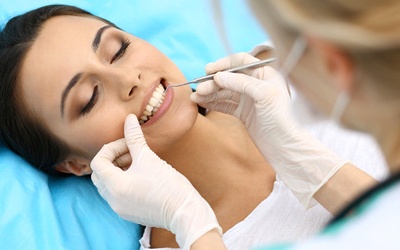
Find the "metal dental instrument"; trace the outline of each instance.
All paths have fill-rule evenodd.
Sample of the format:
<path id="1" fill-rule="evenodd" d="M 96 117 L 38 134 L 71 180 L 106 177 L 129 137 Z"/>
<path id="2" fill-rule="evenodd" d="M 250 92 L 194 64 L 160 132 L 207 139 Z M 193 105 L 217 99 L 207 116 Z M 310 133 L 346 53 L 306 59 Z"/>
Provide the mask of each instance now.
<path id="1" fill-rule="evenodd" d="M 222 72 L 237 72 L 246 69 L 255 68 L 263 66 L 268 64 L 276 60 L 276 58 L 267 58 L 269 59 L 262 60 L 255 62 L 243 65 L 225 70 L 221 71 Z M 172 87 L 178 87 L 190 84 L 193 84 L 203 82 L 208 80 L 212 80 L 215 75 L 216 74 L 210 74 L 212 75 L 208 75 L 201 77 L 196 78 L 188 82 L 187 82 L 180 84 L 170 85 L 165 88 L 164 93 L 166 93 L 169 88 Z"/>

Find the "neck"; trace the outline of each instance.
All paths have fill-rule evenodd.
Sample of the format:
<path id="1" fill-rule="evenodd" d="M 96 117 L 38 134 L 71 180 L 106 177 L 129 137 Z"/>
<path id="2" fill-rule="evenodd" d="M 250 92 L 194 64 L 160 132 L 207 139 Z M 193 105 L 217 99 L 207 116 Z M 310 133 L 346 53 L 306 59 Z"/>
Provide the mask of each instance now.
<path id="1" fill-rule="evenodd" d="M 195 123 L 188 133 L 177 142 L 171 147 L 167 150 L 163 152 L 159 152 L 160 157 L 165 160 L 176 168 L 190 159 L 191 160 L 197 156 L 203 155 L 205 151 L 205 145 L 208 144 L 206 148 L 212 147 L 219 143 L 218 141 L 214 142 L 211 140 L 209 140 L 212 136 L 216 134 L 217 130 L 212 123 L 208 122 L 203 116 L 199 115 L 198 116 Z M 193 163 L 198 164 L 198 160 Z"/>
<path id="2" fill-rule="evenodd" d="M 248 144 L 251 142 L 245 140 L 242 134 L 246 133 L 239 122 L 236 122 L 236 119 L 220 113 L 211 113 L 206 116 L 198 115 L 196 122 L 189 132 L 178 142 L 175 145 L 164 152 L 159 153 L 160 157 L 165 160 L 173 166 L 185 173 L 199 167 L 214 165 L 220 161 L 228 162 L 234 158 L 238 161 L 243 158 L 248 158 L 243 154 L 246 152 L 237 149 L 244 146 L 238 143 L 244 143 Z"/>
<path id="3" fill-rule="evenodd" d="M 271 193 L 275 179 L 275 173 L 260 153 L 250 138 L 242 123 L 235 118 L 218 112 L 209 112 L 206 117 L 199 115 L 193 127 L 182 139 L 166 152 L 158 153 L 158 155 L 169 163 L 187 178 L 202 196 L 210 205 L 215 213 L 222 228 L 226 231 L 247 217 L 256 207 L 263 200 Z M 167 245 L 176 246 L 173 235 L 164 230 L 152 228 L 152 246 L 163 246 Z M 162 239 L 170 239 L 168 244 Z"/>
<path id="4" fill-rule="evenodd" d="M 386 159 L 386 161 L 391 172 L 395 172 L 400 170 L 400 101 L 397 92 L 395 90 L 389 91 L 379 91 L 374 88 L 362 88 L 353 99 L 347 111 L 346 117 L 356 117 L 356 119 L 346 119 L 351 128 L 363 131 L 373 136 L 379 145 Z M 373 86 L 377 83 L 365 81 L 359 86 Z M 384 92 L 386 96 L 382 96 Z"/>
<path id="5" fill-rule="evenodd" d="M 251 182 L 254 173 L 262 172 L 258 178 L 275 177 L 275 173 L 262 156 L 254 145 L 242 123 L 235 118 L 221 113 L 214 112 L 208 114 L 207 117 L 199 115 L 192 129 L 182 139 L 166 152 L 159 153 L 159 156 L 166 161 L 189 179 L 199 192 L 210 202 L 217 200 L 222 196 L 227 197 L 227 192 L 226 187 L 235 185 L 240 182 L 244 185 L 245 182 Z"/>

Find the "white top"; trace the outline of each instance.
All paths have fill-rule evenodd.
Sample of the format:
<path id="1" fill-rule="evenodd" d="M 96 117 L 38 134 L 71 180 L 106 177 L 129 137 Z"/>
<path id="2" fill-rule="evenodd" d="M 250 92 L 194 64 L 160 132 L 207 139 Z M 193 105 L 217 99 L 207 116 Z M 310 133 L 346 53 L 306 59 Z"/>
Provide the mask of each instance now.
<path id="1" fill-rule="evenodd" d="M 292 241 L 306 237 L 315 233 L 332 217 L 322 206 L 317 205 L 306 211 L 291 192 L 281 181 L 277 180 L 274 184 L 273 190 L 269 197 L 259 204 L 253 212 L 243 221 L 237 224 L 223 235 L 223 239 L 228 249 L 237 249 L 239 250 L 248 249 L 255 244 L 269 243 L 283 241 Z M 143 238 L 140 241 L 141 245 L 141 249 L 150 249 L 149 238 L 150 240 L 150 228 L 146 228 Z M 172 249 L 170 248 L 162 248 L 165 249 Z"/>
<path id="2" fill-rule="evenodd" d="M 254 211 L 244 220 L 237 224 L 223 235 L 223 239 L 226 245 L 229 250 L 240 249 L 250 249 L 251 247 L 280 242 L 297 241 L 311 236 L 318 232 L 331 219 L 331 215 L 321 206 L 317 205 L 306 211 L 286 186 L 277 178 L 270 196 L 258 205 Z M 364 134 L 343 129 L 328 121 L 320 121 L 307 126 L 308 130 L 323 143 L 346 159 L 350 159 L 354 164 L 381 181 L 387 174 L 386 164 L 384 158 L 375 141 L 370 137 Z M 142 250 L 146 249 L 150 249 L 149 238 L 150 240 L 150 228 L 146 228 L 143 237 L 140 241 Z"/>

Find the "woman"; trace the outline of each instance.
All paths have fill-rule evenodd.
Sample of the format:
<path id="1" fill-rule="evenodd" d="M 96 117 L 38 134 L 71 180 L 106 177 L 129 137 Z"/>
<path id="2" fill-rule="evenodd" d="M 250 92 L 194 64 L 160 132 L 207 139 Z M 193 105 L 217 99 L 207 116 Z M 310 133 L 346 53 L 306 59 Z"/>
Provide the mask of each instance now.
<path id="1" fill-rule="evenodd" d="M 224 233 L 242 221 L 245 221 L 225 235 L 233 244 L 246 223 L 246 217 L 257 220 L 259 216 L 271 217 L 273 222 L 283 220 L 290 214 L 293 218 L 287 223 L 270 228 L 268 241 L 300 238 L 313 232 L 329 219 L 329 213 L 321 207 L 316 207 L 306 213 L 280 181 L 275 182 L 275 173 L 253 143 L 241 121 L 234 117 L 217 112 L 210 112 L 205 116 L 199 115 L 197 105 L 188 98 L 192 92 L 188 86 L 162 92 L 168 85 L 187 81 L 179 69 L 164 55 L 148 43 L 122 31 L 109 22 L 79 9 L 67 6 L 48 6 L 33 11 L 11 20 L 1 33 L 1 107 L 2 119 L 1 138 L 7 145 L 34 165 L 47 172 L 56 171 L 84 175 L 91 173 L 90 162 L 103 145 L 124 137 L 124 123 L 127 116 L 132 113 L 138 117 L 147 143 L 154 152 L 186 177 L 191 183 L 185 182 L 181 175 L 172 171 L 179 186 L 178 192 L 191 191 L 193 204 L 187 207 L 187 212 L 197 211 L 212 217 L 210 221 L 191 223 L 200 226 L 205 230 L 219 229 L 213 214 L 215 213 Z M 143 243 L 144 247 L 177 247 L 174 234 L 159 228 L 147 228 Z M 151 186 L 142 191 L 162 201 L 161 190 L 150 193 Z M 125 150 L 119 151 L 121 157 L 113 160 L 118 164 L 126 165 Z M 266 207 L 270 209 L 259 215 L 248 217 L 256 208 Z M 172 231 L 182 239 L 188 230 L 179 227 Z M 333 162 L 340 167 L 343 160 L 333 155 Z M 132 210 L 151 209 L 141 205 L 141 200 Z M 170 184 L 163 182 L 164 173 L 161 179 L 151 178 L 164 184 L 164 192 Z M 289 228 L 297 228 L 293 234 L 281 234 Z M 203 198 L 209 203 L 213 211 L 203 204 Z M 147 151 L 145 159 L 156 156 Z M 143 158 L 133 157 L 133 165 Z M 276 212 L 275 204 L 285 204 Z M 164 164 L 162 170 L 171 169 Z M 131 202 L 123 208 L 132 207 Z M 122 182 L 117 187 L 126 187 Z M 192 184 L 198 191 L 192 191 Z M 138 170 L 132 167 L 127 170 Z"/>
<path id="2" fill-rule="evenodd" d="M 307 50 L 291 74 L 294 84 L 317 106 L 322 107 L 326 114 L 337 102 L 336 120 L 351 128 L 367 132 L 373 136 L 379 144 L 386 158 L 392 177 L 376 188 L 367 193 L 340 213 L 331 225 L 316 239 L 303 244 L 303 248 L 327 248 L 378 249 L 392 249 L 397 248 L 399 241 L 398 235 L 400 231 L 398 210 L 400 206 L 399 172 L 400 168 L 399 144 L 400 140 L 399 112 L 400 102 L 399 94 L 400 87 L 399 83 L 400 77 L 398 67 L 400 59 L 399 19 L 397 14 L 400 9 L 400 1 L 326 1 L 322 2 L 313 0 L 297 1 L 286 0 L 282 1 L 252 1 L 254 10 L 277 44 L 277 52 L 281 57 L 289 43 L 299 36 L 306 37 L 308 43 Z"/>

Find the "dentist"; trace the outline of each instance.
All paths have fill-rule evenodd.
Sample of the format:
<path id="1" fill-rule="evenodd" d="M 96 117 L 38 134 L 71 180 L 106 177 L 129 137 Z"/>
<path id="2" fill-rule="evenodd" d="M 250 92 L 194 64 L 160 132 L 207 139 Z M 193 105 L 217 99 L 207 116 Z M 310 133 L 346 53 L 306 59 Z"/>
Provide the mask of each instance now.
<path id="1" fill-rule="evenodd" d="M 359 1 L 337 0 L 260 0 L 249 1 L 260 21 L 266 28 L 275 45 L 281 73 L 270 67 L 265 67 L 247 71 L 241 74 L 220 72 L 210 81 L 200 84 L 190 98 L 203 107 L 233 115 L 244 123 L 261 153 L 270 163 L 282 180 L 306 208 L 318 202 L 336 216 L 323 232 L 311 239 L 294 245 L 283 245 L 273 249 L 393 249 L 399 245 L 400 225 L 400 102 L 400 2 L 396 0 L 369 0 Z M 92 162 L 92 178 L 100 193 L 117 213 L 126 219 L 146 225 L 166 228 L 174 233 L 180 246 L 185 249 L 224 249 L 221 237 L 221 230 L 211 209 L 186 179 L 154 154 L 146 144 L 136 118 L 130 115 L 125 122 L 125 139 L 105 145 Z M 351 128 L 369 133 L 376 138 L 384 153 L 392 174 L 387 180 L 379 184 L 368 175 L 326 148 L 298 125 L 292 113 L 290 98 L 283 75 L 287 76 L 296 88 L 318 108 L 339 123 Z M 207 74 L 258 60 L 246 54 L 237 54 L 206 65 Z M 127 145 L 133 160 L 131 167 L 125 172 L 112 164 Z"/>

